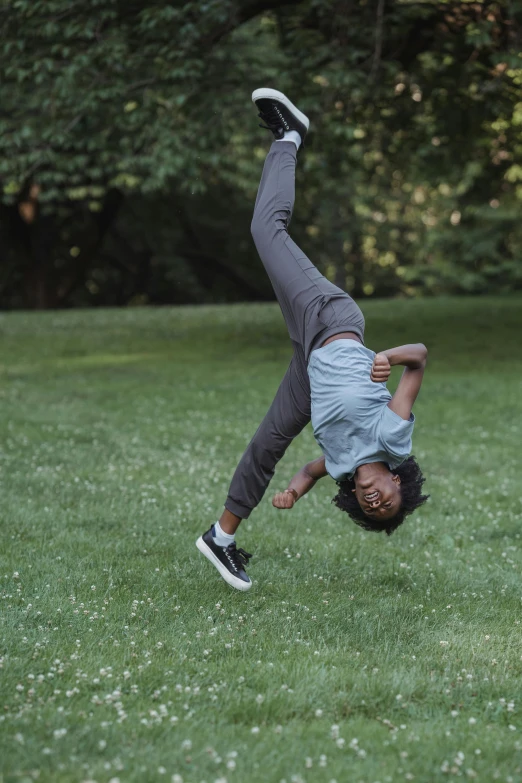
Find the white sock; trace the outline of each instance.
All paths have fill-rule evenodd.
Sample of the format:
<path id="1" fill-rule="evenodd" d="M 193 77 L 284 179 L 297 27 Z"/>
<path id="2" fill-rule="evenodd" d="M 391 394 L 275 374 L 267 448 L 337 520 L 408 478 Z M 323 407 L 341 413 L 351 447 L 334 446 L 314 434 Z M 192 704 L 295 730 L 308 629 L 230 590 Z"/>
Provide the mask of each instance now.
<path id="1" fill-rule="evenodd" d="M 215 542 L 218 546 L 225 547 L 234 542 L 235 539 L 233 534 L 228 534 L 222 530 L 222 529 L 218 520 L 213 527 L 212 532 Z"/>
<path id="2" fill-rule="evenodd" d="M 298 150 L 302 141 L 299 133 L 295 130 L 291 130 L 284 133 L 284 138 L 276 141 L 292 141 L 296 146 Z"/>

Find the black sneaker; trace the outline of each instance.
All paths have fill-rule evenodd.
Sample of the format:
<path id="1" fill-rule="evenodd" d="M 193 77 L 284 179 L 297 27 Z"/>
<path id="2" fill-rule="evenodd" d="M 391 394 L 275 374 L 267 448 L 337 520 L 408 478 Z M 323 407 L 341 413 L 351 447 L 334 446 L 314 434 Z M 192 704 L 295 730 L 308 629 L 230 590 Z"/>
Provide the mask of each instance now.
<path id="1" fill-rule="evenodd" d="M 276 140 L 282 139 L 287 131 L 294 130 L 298 132 L 303 144 L 310 124 L 308 117 L 298 110 L 282 92 L 268 88 L 260 88 L 253 92 L 252 99 L 259 111 L 259 116 L 265 124 L 259 126 L 272 132 Z"/>
<path id="2" fill-rule="evenodd" d="M 200 552 L 205 555 L 216 568 L 227 583 L 238 590 L 244 591 L 248 590 L 252 586 L 252 582 L 246 573 L 245 567 L 252 555 L 237 547 L 235 541 L 226 547 L 218 546 L 215 542 L 211 527 L 208 531 L 198 538 L 196 545 Z"/>

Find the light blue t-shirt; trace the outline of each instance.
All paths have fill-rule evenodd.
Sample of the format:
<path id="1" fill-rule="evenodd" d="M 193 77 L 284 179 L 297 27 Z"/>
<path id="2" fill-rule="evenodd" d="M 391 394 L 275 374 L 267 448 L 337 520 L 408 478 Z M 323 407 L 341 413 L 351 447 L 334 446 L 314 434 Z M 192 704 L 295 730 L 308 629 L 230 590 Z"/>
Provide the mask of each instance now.
<path id="1" fill-rule="evenodd" d="M 356 341 L 349 339 L 339 339 L 311 353 L 308 367 L 311 389 L 311 419 L 315 438 L 322 450 L 329 475 L 337 481 L 352 477 L 358 467 L 363 464 L 380 461 L 387 463 L 391 470 L 401 464 L 410 454 L 415 417 L 412 413 L 408 421 L 403 419 L 387 406 L 392 397 L 385 383 L 375 383 L 371 380 L 370 375 L 375 353 Z"/>

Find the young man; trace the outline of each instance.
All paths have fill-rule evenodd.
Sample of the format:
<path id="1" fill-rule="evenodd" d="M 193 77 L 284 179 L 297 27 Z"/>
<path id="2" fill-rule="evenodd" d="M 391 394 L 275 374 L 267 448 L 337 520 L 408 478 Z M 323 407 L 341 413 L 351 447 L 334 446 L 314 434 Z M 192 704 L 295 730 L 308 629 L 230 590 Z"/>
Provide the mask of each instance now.
<path id="1" fill-rule="evenodd" d="M 376 354 L 364 347 L 364 316 L 353 298 L 323 277 L 290 237 L 287 231 L 294 203 L 296 155 L 309 129 L 309 120 L 280 92 L 262 87 L 251 95 L 264 125 L 275 137 L 265 163 L 254 210 L 252 235 L 279 302 L 293 346 L 293 357 L 271 406 L 235 470 L 222 518 L 197 540 L 196 546 L 215 566 L 227 583 L 239 590 L 248 590 L 252 585 L 245 569 L 251 555 L 236 547 L 234 535 L 240 523 L 258 505 L 274 473 L 276 465 L 291 442 L 310 420 L 323 456 L 307 464 L 294 477 L 285 491 L 275 494 L 273 506 L 288 510 L 327 473 L 338 482 L 339 490 L 334 502 L 364 529 L 392 533 L 412 511 L 428 499 L 421 491 L 424 479 L 414 457 L 409 457 L 414 420 L 412 407 L 421 386 L 428 350 L 421 344 L 400 346 Z M 393 398 L 385 386 L 392 365 L 404 365 L 404 372 Z"/>

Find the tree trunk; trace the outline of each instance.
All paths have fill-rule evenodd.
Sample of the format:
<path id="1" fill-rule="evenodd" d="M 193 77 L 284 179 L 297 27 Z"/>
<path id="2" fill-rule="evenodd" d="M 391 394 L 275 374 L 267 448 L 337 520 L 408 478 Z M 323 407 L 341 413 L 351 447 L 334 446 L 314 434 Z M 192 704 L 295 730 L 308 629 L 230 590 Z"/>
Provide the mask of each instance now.
<path id="1" fill-rule="evenodd" d="M 94 236 L 75 261 L 76 265 L 66 280 L 62 281 L 56 293 L 58 306 L 63 306 L 74 292 L 85 280 L 90 266 L 96 255 L 100 250 L 105 237 L 115 220 L 124 199 L 123 193 L 113 188 L 106 193 L 102 210 L 95 216 Z"/>

